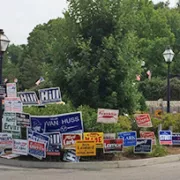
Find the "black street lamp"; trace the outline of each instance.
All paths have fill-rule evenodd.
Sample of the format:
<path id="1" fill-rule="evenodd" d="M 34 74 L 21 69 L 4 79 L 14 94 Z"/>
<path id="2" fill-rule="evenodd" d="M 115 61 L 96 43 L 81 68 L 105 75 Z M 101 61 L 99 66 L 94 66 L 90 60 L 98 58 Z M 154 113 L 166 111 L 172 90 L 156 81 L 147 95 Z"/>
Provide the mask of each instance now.
<path id="1" fill-rule="evenodd" d="M 170 113 L 170 65 L 173 59 L 174 55 L 174 53 L 171 48 L 167 48 L 164 52 L 163 54 L 166 64 L 167 62 L 168 67 L 167 82 L 167 113 Z"/>
<path id="2" fill-rule="evenodd" d="M 5 34 L 4 33 L 2 29 L 0 29 L 0 84 L 2 87 L 2 71 L 3 55 L 5 51 L 6 51 L 10 41 L 9 40 Z M 2 132 L 2 97 L 0 97 L 0 132 Z"/>

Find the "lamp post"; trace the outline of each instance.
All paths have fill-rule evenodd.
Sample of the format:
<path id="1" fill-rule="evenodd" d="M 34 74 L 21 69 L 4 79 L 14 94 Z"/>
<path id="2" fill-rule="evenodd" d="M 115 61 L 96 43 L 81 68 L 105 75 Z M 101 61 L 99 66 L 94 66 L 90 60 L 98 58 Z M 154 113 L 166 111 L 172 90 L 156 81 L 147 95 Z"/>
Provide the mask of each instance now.
<path id="1" fill-rule="evenodd" d="M 167 113 L 170 113 L 170 65 L 173 59 L 174 55 L 174 53 L 171 48 L 167 48 L 164 52 L 163 54 L 165 61 L 166 62 L 168 66 L 167 81 Z"/>
<path id="2" fill-rule="evenodd" d="M 4 33 L 2 29 L 0 29 L 0 85 L 2 85 L 2 71 L 3 55 L 5 51 L 6 51 L 10 41 L 9 40 L 5 34 Z M 0 132 L 2 132 L 2 97 L 0 97 Z"/>

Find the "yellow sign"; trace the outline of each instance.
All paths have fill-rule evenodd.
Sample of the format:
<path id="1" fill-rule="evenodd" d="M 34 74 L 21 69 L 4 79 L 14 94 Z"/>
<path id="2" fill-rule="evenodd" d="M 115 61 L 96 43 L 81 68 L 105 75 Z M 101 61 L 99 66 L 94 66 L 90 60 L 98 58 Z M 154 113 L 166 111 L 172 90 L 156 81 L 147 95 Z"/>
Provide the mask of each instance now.
<path id="1" fill-rule="evenodd" d="M 88 132 L 83 134 L 84 140 L 89 141 L 95 141 L 96 143 L 96 148 L 103 148 L 104 144 L 104 136 L 103 132 Z"/>
<path id="2" fill-rule="evenodd" d="M 76 143 L 76 156 L 96 156 L 96 145 L 95 141 L 91 141 L 77 140 Z"/>

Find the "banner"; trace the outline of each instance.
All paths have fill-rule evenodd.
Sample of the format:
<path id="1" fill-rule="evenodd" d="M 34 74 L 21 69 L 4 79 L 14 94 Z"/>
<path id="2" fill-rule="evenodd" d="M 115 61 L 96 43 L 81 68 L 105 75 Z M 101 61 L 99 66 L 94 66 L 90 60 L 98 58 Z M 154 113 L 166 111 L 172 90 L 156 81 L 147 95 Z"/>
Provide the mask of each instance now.
<path id="1" fill-rule="evenodd" d="M 45 133 L 44 135 L 48 136 L 49 138 L 49 144 L 48 148 L 46 152 L 47 155 L 56 156 L 60 156 L 61 142 L 61 137 L 60 132 L 54 132 L 50 133 Z"/>
<path id="2" fill-rule="evenodd" d="M 137 138 L 137 143 L 135 147 L 134 148 L 134 153 L 140 153 L 140 154 L 144 153 L 148 153 L 152 152 L 152 139 L 149 139 Z"/>
<path id="3" fill-rule="evenodd" d="M 172 131 L 170 130 L 160 130 L 159 133 L 159 143 L 162 145 L 172 145 Z"/>
<path id="4" fill-rule="evenodd" d="M 8 133 L 0 133 L 0 155 L 5 154 L 6 149 L 12 149 L 12 134 Z"/>
<path id="5" fill-rule="evenodd" d="M 104 153 L 111 153 L 118 152 L 122 152 L 123 146 L 123 139 L 105 139 L 104 142 Z"/>
<path id="6" fill-rule="evenodd" d="M 28 154 L 35 157 L 39 159 L 45 158 L 46 156 L 46 144 L 41 142 L 37 142 L 33 140 L 29 139 L 28 142 Z"/>
<path id="7" fill-rule="evenodd" d="M 20 126 L 17 126 L 16 119 L 16 113 L 10 112 L 4 112 L 2 122 L 2 130 L 3 132 L 7 132 L 12 133 L 14 139 L 15 137 L 17 138 L 21 138 L 21 130 Z"/>
<path id="8" fill-rule="evenodd" d="M 140 127 L 152 127 L 152 124 L 151 119 L 149 114 L 135 114 L 134 116 L 137 124 L 139 128 Z"/>
<path id="9" fill-rule="evenodd" d="M 74 134 L 76 133 L 71 133 L 73 134 L 62 134 L 62 145 L 64 149 L 75 149 L 75 144 L 77 140 L 82 140 L 82 134 L 78 133 Z"/>
<path id="10" fill-rule="evenodd" d="M 148 131 L 140 131 L 140 138 L 148 139 L 152 139 L 152 145 L 156 145 L 156 138 L 154 132 Z"/>
<path id="11" fill-rule="evenodd" d="M 77 131 L 83 131 L 83 125 L 81 112 L 73 112 L 75 113 L 70 113 L 57 115 L 51 116 L 31 116 L 31 126 L 33 130 L 42 133 L 54 132 L 67 133 Z"/>
<path id="12" fill-rule="evenodd" d="M 104 139 L 116 139 L 116 134 L 114 133 L 104 133 Z"/>
<path id="13" fill-rule="evenodd" d="M 4 110 L 7 112 L 22 112 L 22 103 L 19 97 L 6 97 L 4 101 Z"/>
<path id="14" fill-rule="evenodd" d="M 180 145 L 180 133 L 172 133 L 172 144 L 175 145 Z"/>
<path id="15" fill-rule="evenodd" d="M 97 122 L 102 123 L 117 123 L 118 119 L 119 110 L 107 109 L 98 109 L 98 113 Z"/>
<path id="16" fill-rule="evenodd" d="M 87 140 L 88 141 L 84 140 L 80 140 L 76 141 L 76 156 L 96 156 L 96 145 L 95 141 L 91 141 Z"/>
<path id="17" fill-rule="evenodd" d="M 17 126 L 23 127 L 27 127 L 30 126 L 30 115 L 26 113 L 16 113 L 16 120 Z"/>
<path id="18" fill-rule="evenodd" d="M 6 87 L 7 97 L 17 97 L 17 94 L 16 83 L 6 83 Z"/>
<path id="19" fill-rule="evenodd" d="M 95 141 L 96 143 L 96 148 L 103 148 L 104 142 L 104 137 L 103 132 L 85 132 L 84 134 L 83 132 L 83 137 L 84 139 L 82 140 L 89 141 Z"/>
<path id="20" fill-rule="evenodd" d="M 118 133 L 118 138 L 122 139 L 121 138 L 124 140 L 124 144 L 122 145 L 127 146 L 136 146 L 136 144 L 137 136 L 136 131 L 133 131 L 129 132 L 122 132 Z"/>
<path id="21" fill-rule="evenodd" d="M 23 155 L 27 155 L 28 153 L 28 145 L 27 140 L 15 139 L 13 140 L 12 151 L 13 154 Z"/>
<path id="22" fill-rule="evenodd" d="M 51 88 L 37 90 L 39 91 L 39 96 L 41 104 L 45 104 L 54 103 L 62 101 L 61 96 L 60 88 L 58 87 L 55 87 Z"/>
<path id="23" fill-rule="evenodd" d="M 31 92 L 18 92 L 18 96 L 19 96 L 21 101 L 23 104 L 24 105 L 34 105 L 38 104 L 38 99 L 36 93 L 33 91 L 29 91 Z"/>

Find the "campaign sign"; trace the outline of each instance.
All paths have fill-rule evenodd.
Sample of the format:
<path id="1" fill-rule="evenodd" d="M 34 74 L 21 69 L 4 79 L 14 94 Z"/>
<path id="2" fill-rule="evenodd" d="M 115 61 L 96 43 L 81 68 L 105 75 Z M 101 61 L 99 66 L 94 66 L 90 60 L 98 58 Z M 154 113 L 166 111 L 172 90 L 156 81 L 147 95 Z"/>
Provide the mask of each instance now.
<path id="1" fill-rule="evenodd" d="M 156 139 L 155 135 L 153 131 L 140 131 L 140 138 L 151 139 L 152 139 L 152 144 L 155 145 L 156 145 Z"/>
<path id="2" fill-rule="evenodd" d="M 34 105 L 38 104 L 38 99 L 36 93 L 34 91 L 31 91 L 27 92 L 18 92 L 18 96 L 19 96 L 21 101 L 23 104 L 24 105 Z"/>
<path id="3" fill-rule="evenodd" d="M 6 97 L 4 101 L 4 108 L 6 112 L 22 112 L 22 103 L 19 97 Z"/>
<path id="4" fill-rule="evenodd" d="M 75 149 L 75 144 L 77 140 L 82 140 L 82 134 L 73 133 L 71 134 L 62 134 L 62 145 L 64 149 Z"/>
<path id="5" fill-rule="evenodd" d="M 39 91 L 39 96 L 41 104 L 45 104 L 54 103 L 62 101 L 61 96 L 60 88 L 58 87 L 52 87 L 54 88 L 49 88 L 37 90 Z"/>
<path id="6" fill-rule="evenodd" d="M 116 134 L 114 133 L 104 133 L 104 139 L 116 139 Z"/>
<path id="7" fill-rule="evenodd" d="M 148 153 L 152 152 L 152 139 L 137 138 L 137 143 L 135 147 L 134 148 L 134 153 L 140 153 L 140 154 L 144 153 Z"/>
<path id="8" fill-rule="evenodd" d="M 46 157 L 46 144 L 42 142 L 38 142 L 30 139 L 28 141 L 28 155 L 29 153 L 32 157 L 33 156 L 37 158 L 41 158 L 39 159 L 44 158 Z"/>
<path id="9" fill-rule="evenodd" d="M 111 153 L 118 152 L 122 152 L 123 146 L 123 139 L 105 139 L 104 142 L 104 153 Z"/>
<path id="10" fill-rule="evenodd" d="M 12 149 L 12 134 L 8 133 L 0 133 L 0 155 L 5 154 L 5 150 L 8 149 Z"/>
<path id="11" fill-rule="evenodd" d="M 26 137 L 27 139 L 31 139 L 33 132 L 33 131 L 30 127 L 26 127 L 26 134 L 27 132 Z"/>
<path id="12" fill-rule="evenodd" d="M 160 130 L 159 133 L 159 143 L 162 145 L 172 145 L 172 131 L 170 130 Z"/>
<path id="13" fill-rule="evenodd" d="M 63 161 L 70 162 L 79 162 L 80 159 L 81 158 L 76 156 L 76 151 L 74 150 L 66 150 L 66 152 L 65 152 L 63 157 Z"/>
<path id="14" fill-rule="evenodd" d="M 152 127 L 152 124 L 151 119 L 149 114 L 135 114 L 134 116 L 137 124 L 139 128 L 140 127 Z"/>
<path id="15" fill-rule="evenodd" d="M 24 127 L 30 126 L 30 115 L 25 113 L 16 113 L 16 120 L 17 126 Z"/>
<path id="16" fill-rule="evenodd" d="M 12 152 L 13 154 L 26 155 L 28 154 L 28 144 L 27 140 L 15 139 L 14 138 L 12 148 Z"/>
<path id="17" fill-rule="evenodd" d="M 122 138 L 124 140 L 124 144 L 122 145 L 127 146 L 136 146 L 136 142 L 137 136 L 136 131 L 132 131 L 130 132 L 122 132 L 118 133 L 118 138 Z"/>
<path id="18" fill-rule="evenodd" d="M 61 137 L 60 132 L 54 132 L 50 133 L 45 133 L 44 135 L 48 136 L 49 138 L 49 146 L 48 146 L 46 154 L 48 155 L 55 156 L 60 156 L 61 142 Z"/>
<path id="19" fill-rule="evenodd" d="M 31 116 L 31 126 L 33 130 L 42 133 L 54 132 L 67 133 L 77 131 L 83 131 L 83 125 L 81 112 L 73 112 L 75 113 L 70 113 L 57 115 L 53 116 Z"/>
<path id="20" fill-rule="evenodd" d="M 175 145 L 180 145 L 180 133 L 172 133 L 172 144 Z"/>
<path id="21" fill-rule="evenodd" d="M 16 83 L 6 83 L 6 87 L 7 97 L 17 97 L 17 94 Z"/>
<path id="22" fill-rule="evenodd" d="M 119 110 L 107 109 L 98 109 L 98 111 L 97 122 L 102 123 L 117 123 L 118 119 Z"/>

